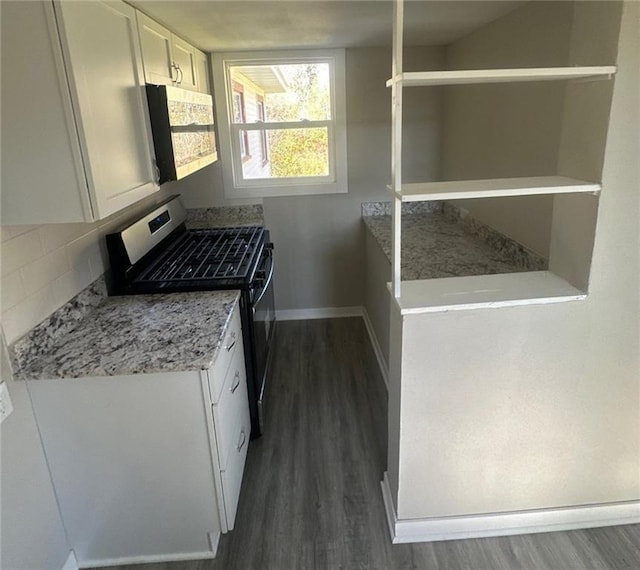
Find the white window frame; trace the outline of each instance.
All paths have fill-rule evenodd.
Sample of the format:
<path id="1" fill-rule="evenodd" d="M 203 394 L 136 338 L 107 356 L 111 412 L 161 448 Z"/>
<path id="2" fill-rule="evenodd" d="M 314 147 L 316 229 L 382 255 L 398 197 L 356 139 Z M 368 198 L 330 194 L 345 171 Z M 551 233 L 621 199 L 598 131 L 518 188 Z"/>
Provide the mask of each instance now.
<path id="1" fill-rule="evenodd" d="M 256 198 L 275 196 L 347 193 L 346 87 L 345 80 L 345 49 L 328 49 L 323 50 L 291 50 L 214 53 L 212 58 L 216 108 L 218 117 L 217 122 L 225 199 Z M 327 126 L 329 137 L 329 175 L 316 177 L 267 178 L 247 179 L 242 178 L 242 159 L 239 154 L 239 139 L 237 134 L 239 130 L 263 130 L 263 123 L 246 124 L 242 127 L 233 124 L 233 111 L 231 81 L 229 69 L 232 65 L 262 65 L 270 63 L 293 64 L 310 62 L 329 63 L 332 72 L 331 95 L 333 117 L 330 121 L 312 121 L 277 123 L 269 124 L 274 128 L 311 128 L 315 126 Z M 234 153 L 237 158 L 234 162 Z"/>

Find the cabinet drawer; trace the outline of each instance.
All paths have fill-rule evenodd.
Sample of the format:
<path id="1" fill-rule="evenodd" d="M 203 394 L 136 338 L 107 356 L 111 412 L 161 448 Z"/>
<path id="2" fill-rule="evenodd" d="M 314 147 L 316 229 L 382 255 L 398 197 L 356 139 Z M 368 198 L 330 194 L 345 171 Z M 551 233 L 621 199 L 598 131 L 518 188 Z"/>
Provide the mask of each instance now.
<path id="1" fill-rule="evenodd" d="M 227 331 L 222 342 L 218 356 L 212 368 L 208 372 L 208 377 L 212 403 L 216 403 L 219 400 L 229 366 L 234 356 L 238 351 L 242 352 L 242 339 L 239 307 L 236 305 Z"/>
<path id="2" fill-rule="evenodd" d="M 220 469 L 224 470 L 227 465 L 228 458 L 237 444 L 240 431 L 239 431 L 249 416 L 248 405 L 247 385 L 244 361 L 243 349 L 240 345 L 234 352 L 233 360 L 228 370 L 221 394 L 217 403 L 213 404 L 213 414 Z M 245 435 L 249 437 L 249 431 Z"/>
<path id="3" fill-rule="evenodd" d="M 228 460 L 226 469 L 221 471 L 222 487 L 224 502 L 224 507 L 227 523 L 228 531 L 233 530 L 243 475 L 247 451 L 249 443 L 250 427 L 250 421 L 247 407 L 247 412 L 242 423 L 236 432 L 232 448 Z"/>

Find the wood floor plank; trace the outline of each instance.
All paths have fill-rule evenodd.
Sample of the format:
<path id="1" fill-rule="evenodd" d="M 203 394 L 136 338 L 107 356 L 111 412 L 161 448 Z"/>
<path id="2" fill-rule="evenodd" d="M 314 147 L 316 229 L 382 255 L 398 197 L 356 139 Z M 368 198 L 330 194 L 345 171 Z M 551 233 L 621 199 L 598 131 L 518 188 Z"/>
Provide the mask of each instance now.
<path id="1" fill-rule="evenodd" d="M 591 544 L 607 564 L 617 570 L 632 569 L 637 570 L 640 566 L 640 533 L 638 525 L 629 525 L 625 526 L 606 527 L 573 532 L 575 542 Z"/>
<path id="2" fill-rule="evenodd" d="M 640 569 L 640 525 L 578 531 L 415 544 L 391 545 L 379 484 L 386 466 L 387 397 L 361 318 L 343 319 L 279 322 L 272 373 L 266 396 L 266 430 L 264 436 L 250 444 L 234 532 L 222 536 L 216 560 L 121 567 L 117 570 L 533 570 Z"/>

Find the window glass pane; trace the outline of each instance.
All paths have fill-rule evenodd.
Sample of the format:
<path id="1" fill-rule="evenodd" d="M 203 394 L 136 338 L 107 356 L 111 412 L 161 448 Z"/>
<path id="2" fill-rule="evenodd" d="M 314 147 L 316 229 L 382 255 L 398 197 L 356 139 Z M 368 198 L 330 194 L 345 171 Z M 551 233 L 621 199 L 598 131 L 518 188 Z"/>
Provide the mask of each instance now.
<path id="1" fill-rule="evenodd" d="M 239 123 L 244 122 L 244 118 L 245 114 L 243 93 L 237 91 L 233 91 L 234 122 Z"/>
<path id="2" fill-rule="evenodd" d="M 264 154 L 258 153 L 242 163 L 243 178 L 247 179 L 266 178 L 313 177 L 329 175 L 328 129 L 323 127 L 304 129 L 277 129 L 248 131 L 249 143 L 253 148 L 264 148 Z"/>
<path id="3" fill-rule="evenodd" d="M 249 139 L 247 131 L 239 131 L 240 148 L 241 156 L 244 158 L 249 155 L 248 141 Z"/>
<path id="4" fill-rule="evenodd" d="M 308 120 L 312 121 L 331 120 L 332 116 L 331 110 L 330 67 L 329 63 L 300 63 L 290 64 L 230 65 L 230 76 L 234 85 L 242 86 L 243 94 L 234 91 L 234 122 L 254 122 L 260 120 L 271 122 L 279 122 Z M 238 112 L 241 103 L 236 101 L 236 95 L 243 95 L 245 113 Z M 258 101 L 263 101 L 264 118 L 260 117 Z"/>

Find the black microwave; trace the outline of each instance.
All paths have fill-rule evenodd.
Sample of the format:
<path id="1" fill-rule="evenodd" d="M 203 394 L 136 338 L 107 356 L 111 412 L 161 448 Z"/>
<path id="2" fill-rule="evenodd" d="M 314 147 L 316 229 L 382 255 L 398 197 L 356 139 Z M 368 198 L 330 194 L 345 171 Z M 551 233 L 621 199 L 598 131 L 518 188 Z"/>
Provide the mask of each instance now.
<path id="1" fill-rule="evenodd" d="M 159 171 L 159 183 L 175 180 L 179 180 L 216 161 L 218 157 L 217 152 L 214 124 L 213 101 L 210 95 L 191 91 L 171 86 L 146 84 L 146 88 L 156 160 Z"/>

